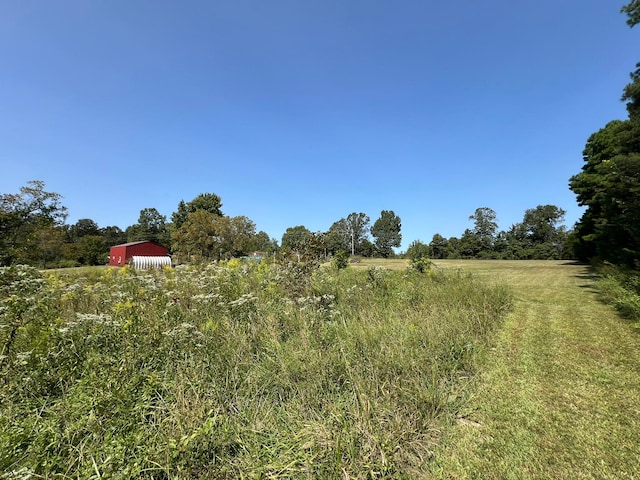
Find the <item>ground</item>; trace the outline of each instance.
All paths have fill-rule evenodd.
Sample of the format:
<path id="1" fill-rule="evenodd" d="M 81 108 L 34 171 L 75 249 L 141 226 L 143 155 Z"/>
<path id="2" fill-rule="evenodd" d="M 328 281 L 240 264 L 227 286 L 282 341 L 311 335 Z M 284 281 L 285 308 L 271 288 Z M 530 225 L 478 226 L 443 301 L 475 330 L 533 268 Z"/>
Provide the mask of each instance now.
<path id="1" fill-rule="evenodd" d="M 513 310 L 496 339 L 494 348 L 487 353 L 483 369 L 476 382 L 468 410 L 445 436 L 445 442 L 436 455 L 434 475 L 441 478 L 552 478 L 556 479 L 597 478 L 640 478 L 640 336 L 639 325 L 621 319 L 613 309 L 599 301 L 593 272 L 589 267 L 565 261 L 449 261 L 435 261 L 439 268 L 469 270 L 491 282 L 504 282 L 513 288 L 516 298 Z"/>

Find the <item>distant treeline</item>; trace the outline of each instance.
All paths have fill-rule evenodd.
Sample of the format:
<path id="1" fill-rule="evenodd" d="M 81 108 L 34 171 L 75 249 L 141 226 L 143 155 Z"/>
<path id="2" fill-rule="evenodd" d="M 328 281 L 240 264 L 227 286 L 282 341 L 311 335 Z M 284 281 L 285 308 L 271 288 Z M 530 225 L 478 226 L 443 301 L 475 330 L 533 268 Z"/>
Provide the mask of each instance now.
<path id="1" fill-rule="evenodd" d="M 230 217 L 223 214 L 220 196 L 212 193 L 201 194 L 189 202 L 181 201 L 169 221 L 153 207 L 140 210 L 139 221 L 123 230 L 117 226 L 100 227 L 93 219 L 80 219 L 74 224 L 66 224 L 67 208 L 61 204 L 61 194 L 46 191 L 44 181 L 31 181 L 16 194 L 0 194 L 0 265 L 27 264 L 47 268 L 106 264 L 110 246 L 141 240 L 154 241 L 167 247 L 177 262 L 207 262 L 245 256 L 256 252 L 265 257 L 289 257 L 298 261 L 323 261 L 339 253 L 343 255 L 386 258 L 406 255 L 410 257 L 446 258 L 558 259 L 572 257 L 575 239 L 562 224 L 565 211 L 553 205 L 542 205 L 526 211 L 522 222 L 514 225 L 508 231 L 498 231 L 496 213 L 490 208 L 478 208 L 469 218 L 473 223 L 473 228 L 465 230 L 460 237 L 445 238 L 436 233 L 429 244 L 416 239 L 404 253 L 396 254 L 402 239 L 400 217 L 390 210 L 381 211 L 380 216 L 371 226 L 368 214 L 354 212 L 335 222 L 325 232 L 313 232 L 301 225 L 288 228 L 279 242 L 263 231 L 256 231 L 255 223 L 245 216 Z"/>

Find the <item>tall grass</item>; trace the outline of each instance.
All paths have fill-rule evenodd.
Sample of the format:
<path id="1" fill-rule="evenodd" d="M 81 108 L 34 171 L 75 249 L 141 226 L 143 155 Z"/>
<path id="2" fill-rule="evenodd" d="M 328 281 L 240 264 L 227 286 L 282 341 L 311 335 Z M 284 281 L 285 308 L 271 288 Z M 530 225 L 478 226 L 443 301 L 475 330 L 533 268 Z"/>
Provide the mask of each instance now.
<path id="1" fill-rule="evenodd" d="M 640 273 L 635 270 L 631 270 L 609 264 L 597 265 L 596 270 L 600 276 L 597 286 L 603 301 L 615 307 L 620 313 L 625 318 L 636 321 L 640 320 Z"/>
<path id="2" fill-rule="evenodd" d="M 0 268 L 0 464 L 1 478 L 349 478 L 413 477 L 424 473 L 441 428 L 463 406 L 465 378 L 473 372 L 475 352 L 483 348 L 511 301 L 504 288 L 484 286 L 468 275 L 429 272 L 391 271 L 377 267 L 359 271 L 312 268 L 301 264 L 243 264 L 233 261 L 223 266 L 186 267 L 153 272 L 113 269 L 75 277 L 59 273 L 42 278 L 37 271 L 24 267 Z"/>

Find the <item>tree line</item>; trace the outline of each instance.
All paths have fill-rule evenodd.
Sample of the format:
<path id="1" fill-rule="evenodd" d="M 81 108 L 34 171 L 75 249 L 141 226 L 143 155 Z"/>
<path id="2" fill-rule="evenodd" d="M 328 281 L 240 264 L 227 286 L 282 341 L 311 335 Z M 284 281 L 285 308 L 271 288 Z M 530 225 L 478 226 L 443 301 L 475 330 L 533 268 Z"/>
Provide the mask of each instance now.
<path id="1" fill-rule="evenodd" d="M 405 255 L 411 258 L 426 257 L 436 259 L 513 259 L 519 260 L 528 259 L 567 259 L 574 258 L 572 244 L 573 236 L 562 223 L 566 212 L 555 205 L 541 205 L 525 211 L 522 221 L 513 225 L 507 230 L 498 230 L 497 215 L 495 211 L 487 207 L 478 208 L 469 218 L 473 223 L 473 227 L 465 229 L 460 237 L 445 238 L 438 233 L 434 234 L 429 244 L 418 240 L 411 242 Z"/>
<path id="2" fill-rule="evenodd" d="M 169 220 L 155 208 L 142 208 L 137 222 L 123 230 L 117 226 L 100 227 L 93 219 L 80 219 L 74 224 L 66 224 L 67 209 L 61 202 L 61 194 L 47 191 L 43 180 L 30 181 L 17 193 L 0 195 L 0 265 L 23 263 L 45 268 L 84 265 L 98 265 L 106 263 L 110 246 L 137 241 L 153 241 L 168 247 L 175 259 L 180 262 L 216 261 L 227 258 L 239 257 L 258 252 L 263 255 L 292 255 L 300 258 L 310 256 L 310 244 L 316 246 L 312 256 L 330 255 L 340 250 L 354 254 L 388 256 L 393 255 L 393 248 L 401 246 L 400 219 L 391 211 L 383 211 L 373 227 L 369 229 L 369 217 L 362 213 L 354 213 L 334 224 L 326 234 L 312 233 L 304 227 L 288 228 L 280 243 L 263 231 L 256 231 L 255 223 L 246 216 L 229 217 L 222 212 L 222 199 L 214 193 L 203 193 L 188 202 L 181 200 Z M 373 243 L 368 240 L 369 232 L 376 238 Z"/>
<path id="3" fill-rule="evenodd" d="M 624 120 L 614 120 L 589 137 L 583 152 L 584 163 L 581 172 L 569 179 L 569 187 L 576 194 L 578 203 L 587 208 L 576 226 L 576 255 L 583 260 L 605 261 L 618 265 L 635 269 L 640 268 L 640 62 L 630 76 L 632 81 L 624 87 L 621 100 L 626 102 L 628 118 Z M 621 9 L 627 16 L 627 24 L 632 28 L 640 22 L 640 0 L 633 0 Z"/>
<path id="4" fill-rule="evenodd" d="M 0 265 L 9 265 L 17 263 L 29 264 L 41 267 L 60 267 L 82 265 L 98 265 L 106 263 L 110 246 L 137 241 L 153 241 L 168 247 L 174 255 L 185 260 L 218 260 L 223 257 L 241 256 L 253 251 L 272 252 L 278 243 L 262 231 L 256 232 L 255 223 L 243 216 L 233 217 L 225 216 L 221 210 L 222 204 L 220 197 L 212 193 L 200 194 L 190 202 L 180 201 L 170 221 L 155 208 L 145 208 L 141 210 L 137 222 L 123 230 L 117 226 L 100 227 L 93 219 L 80 219 L 74 224 L 66 224 L 67 208 L 61 204 L 61 194 L 46 191 L 44 181 L 30 181 L 15 194 L 0 194 Z"/>
<path id="5" fill-rule="evenodd" d="M 313 232 L 302 225 L 287 228 L 279 242 L 263 231 L 257 231 L 254 222 L 245 216 L 230 217 L 223 214 L 221 197 L 212 193 L 203 193 L 188 202 L 181 200 L 169 220 L 154 208 L 142 208 L 137 222 L 123 230 L 116 226 L 101 227 L 91 219 L 81 219 L 73 224 L 66 224 L 67 209 L 62 203 L 60 194 L 46 191 L 44 181 L 31 181 L 16 194 L 0 194 L 0 265 L 23 263 L 45 268 L 84 265 L 98 265 L 106 263 L 110 246 L 130 242 L 148 240 L 167 246 L 176 262 L 207 262 L 244 256 L 257 252 L 261 255 L 288 257 L 298 261 L 325 260 L 335 256 L 394 257 L 402 241 L 401 218 L 393 210 L 383 210 L 373 224 L 366 213 L 353 212 L 335 222 L 325 231 Z M 553 205 L 543 205 L 526 211 L 523 220 L 506 231 L 498 231 L 497 216 L 491 208 L 479 208 L 468 218 L 473 221 L 473 228 L 465 230 L 461 237 L 446 238 L 436 233 L 428 245 L 416 239 L 409 247 L 405 255 L 435 258 L 503 258 L 520 259 L 543 258 L 569 258 L 573 253 L 570 243 L 572 237 L 561 224 L 565 211 Z"/>

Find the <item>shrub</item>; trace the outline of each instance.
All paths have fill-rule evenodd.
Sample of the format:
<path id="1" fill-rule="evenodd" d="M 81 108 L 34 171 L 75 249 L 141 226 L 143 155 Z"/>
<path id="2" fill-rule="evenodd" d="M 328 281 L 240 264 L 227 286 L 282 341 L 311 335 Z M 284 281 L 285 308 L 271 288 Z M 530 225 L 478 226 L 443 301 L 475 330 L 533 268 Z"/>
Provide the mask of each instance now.
<path id="1" fill-rule="evenodd" d="M 349 255 L 346 251 L 340 250 L 333 255 L 331 262 L 335 269 L 340 270 L 347 268 L 349 263 Z"/>
<path id="2" fill-rule="evenodd" d="M 430 270 L 433 264 L 431 260 L 425 257 L 417 257 L 411 259 L 409 267 L 410 268 L 419 272 L 424 273 Z"/>
<path id="3" fill-rule="evenodd" d="M 596 267 L 597 271 L 601 277 L 598 283 L 600 294 L 603 300 L 607 303 L 612 305 L 626 318 L 633 320 L 640 320 L 640 273 L 636 271 L 613 265 L 609 263 L 605 263 Z"/>

